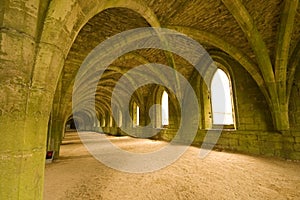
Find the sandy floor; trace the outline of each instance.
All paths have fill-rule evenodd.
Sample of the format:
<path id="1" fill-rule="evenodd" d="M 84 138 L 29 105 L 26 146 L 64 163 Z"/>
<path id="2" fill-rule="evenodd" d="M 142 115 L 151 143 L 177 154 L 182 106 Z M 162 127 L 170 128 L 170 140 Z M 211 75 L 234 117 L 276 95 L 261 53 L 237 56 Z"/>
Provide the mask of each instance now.
<path id="1" fill-rule="evenodd" d="M 213 151 L 204 160 L 198 157 L 199 149 L 194 147 L 189 147 L 185 154 L 173 164 L 155 172 L 140 174 L 136 174 L 120 172 L 105 166 L 90 155 L 81 143 L 77 133 L 68 133 L 61 147 L 61 156 L 59 160 L 51 164 L 46 164 L 45 177 L 45 190 L 44 199 L 48 200 L 63 199 L 99 199 L 112 200 L 116 199 L 127 200 L 141 200 L 145 199 L 162 200 L 168 200 L 185 199 L 189 200 L 210 199 L 300 199 L 300 162 L 285 161 L 276 159 Z M 167 143 L 160 141 L 154 141 L 143 139 L 135 139 L 127 137 L 108 137 L 112 142 L 125 150 L 139 152 L 150 151 L 161 148 Z"/>

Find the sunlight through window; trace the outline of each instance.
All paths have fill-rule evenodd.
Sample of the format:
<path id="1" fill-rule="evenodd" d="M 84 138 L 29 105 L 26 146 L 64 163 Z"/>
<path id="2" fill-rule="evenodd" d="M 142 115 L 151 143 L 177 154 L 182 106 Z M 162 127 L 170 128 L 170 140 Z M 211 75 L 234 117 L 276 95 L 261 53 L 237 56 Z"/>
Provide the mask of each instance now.
<path id="1" fill-rule="evenodd" d="M 164 91 L 162 97 L 162 125 L 169 125 L 169 109 L 168 100 L 168 96 L 167 92 Z"/>
<path id="2" fill-rule="evenodd" d="M 138 105 L 136 108 L 136 125 L 139 126 L 139 121 L 141 120 L 139 118 L 140 110 Z"/>
<path id="3" fill-rule="evenodd" d="M 213 120 L 213 124 L 229 125 L 233 124 L 233 114 L 232 99 L 232 95 L 231 90 L 230 81 L 228 77 L 224 71 L 220 69 L 218 69 L 215 73 L 213 77 L 211 86 L 212 104 Z"/>

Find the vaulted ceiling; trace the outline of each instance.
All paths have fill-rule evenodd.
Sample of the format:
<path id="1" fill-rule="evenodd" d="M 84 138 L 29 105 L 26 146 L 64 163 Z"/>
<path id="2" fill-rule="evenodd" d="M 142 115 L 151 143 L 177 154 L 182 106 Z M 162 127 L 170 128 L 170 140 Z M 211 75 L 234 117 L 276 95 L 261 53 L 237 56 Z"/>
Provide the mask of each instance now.
<path id="1" fill-rule="evenodd" d="M 288 3 L 282 0 L 274 0 L 270 1 L 262 0 L 140 0 L 151 10 L 161 27 L 177 30 L 195 39 L 209 52 L 221 52 L 240 63 L 250 74 L 257 83 L 268 100 L 273 99 L 272 89 L 267 83 L 276 78 L 275 72 L 280 58 L 288 60 L 299 51 L 300 27 L 300 5 L 294 0 Z M 80 31 L 67 56 L 61 77 L 62 88 L 61 93 L 66 105 L 70 108 L 71 104 L 72 88 L 77 71 L 86 57 L 96 46 L 110 37 L 127 30 L 143 27 L 152 27 L 144 16 L 130 9 L 117 7 L 107 9 L 99 13 L 90 19 Z M 193 67 L 179 56 L 172 54 L 174 61 L 170 62 L 167 55 L 164 51 L 156 49 L 144 49 L 131 52 L 117 59 L 106 71 L 103 75 L 105 79 L 100 80 L 97 92 L 99 108 L 103 108 L 99 112 L 107 111 L 112 89 L 121 76 L 130 69 L 139 65 L 147 63 L 159 63 L 167 65 L 175 65 L 180 73 L 189 78 L 193 72 Z M 143 89 L 145 93 L 151 93 L 151 87 Z M 294 69 L 288 69 L 279 73 L 287 73 Z M 279 48 L 285 48 L 280 54 Z M 282 56 L 286 51 L 288 55 L 286 57 Z M 282 44 L 287 44 L 288 49 Z"/>

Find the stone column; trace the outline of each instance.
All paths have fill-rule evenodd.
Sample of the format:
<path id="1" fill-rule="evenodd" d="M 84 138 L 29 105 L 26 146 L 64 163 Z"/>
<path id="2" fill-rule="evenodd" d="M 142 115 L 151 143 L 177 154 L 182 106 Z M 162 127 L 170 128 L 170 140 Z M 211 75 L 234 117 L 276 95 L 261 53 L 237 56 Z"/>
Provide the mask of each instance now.
<path id="1" fill-rule="evenodd" d="M 0 107 L 2 111 L 0 118 L 1 141 L 0 146 L 0 174 L 1 178 L 0 185 L 0 199 L 42 199 L 43 187 L 43 181 L 45 160 L 46 144 L 46 137 L 48 116 L 46 112 L 40 109 L 38 105 L 40 91 L 32 91 L 21 86 L 9 87 L 9 85 L 3 86 L 2 84 L 0 93 L 3 94 L 3 89 L 7 89 L 5 98 L 1 95 L 1 102 L 5 102 Z M 17 90 L 22 90 L 22 92 Z"/>
<path id="2" fill-rule="evenodd" d="M 0 32 L 0 134 L 1 138 L 0 147 L 0 199 L 42 199 L 43 189 L 43 182 L 45 159 L 46 135 L 49 116 L 49 107 L 45 106 L 42 97 L 49 98 L 48 93 L 41 88 L 36 87 L 31 84 L 31 79 L 33 70 L 36 46 L 35 41 L 38 13 L 38 1 L 1 1 L 0 22 L 1 27 Z"/>
<path id="3" fill-rule="evenodd" d="M 59 157 L 60 145 L 62 140 L 62 136 L 64 131 L 64 125 L 63 120 L 62 120 L 58 118 L 54 118 L 52 119 L 51 136 L 51 142 L 50 149 L 53 150 L 54 150 L 54 159 L 58 159 Z"/>
<path id="4" fill-rule="evenodd" d="M 277 106 L 276 104 L 270 107 L 274 109 L 272 109 L 271 112 L 273 118 L 273 122 L 275 129 L 275 130 L 280 131 L 284 131 L 289 130 L 289 116 L 288 109 L 289 111 L 288 103 L 285 104 Z"/>

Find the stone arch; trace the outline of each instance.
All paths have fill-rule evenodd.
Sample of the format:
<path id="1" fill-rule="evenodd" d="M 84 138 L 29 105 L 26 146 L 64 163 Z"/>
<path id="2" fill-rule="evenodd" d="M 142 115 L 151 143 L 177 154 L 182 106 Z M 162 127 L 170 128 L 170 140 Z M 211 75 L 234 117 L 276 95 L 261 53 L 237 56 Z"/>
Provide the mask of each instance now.
<path id="1" fill-rule="evenodd" d="M 271 129 L 275 128 L 272 122 L 271 109 L 269 105 L 270 100 L 263 95 L 263 91 L 259 88 L 257 84 L 252 86 L 251 90 L 255 90 L 257 95 L 256 100 L 252 100 L 248 98 L 247 102 L 245 96 L 246 95 L 245 90 L 241 90 L 241 86 L 245 88 L 244 80 L 239 76 L 242 72 L 247 73 L 242 66 L 228 55 L 218 51 L 212 51 L 210 53 L 212 57 L 215 62 L 220 64 L 219 67 L 220 67 L 229 73 L 231 79 L 233 96 L 233 101 L 235 120 L 235 130 L 241 130 L 245 129 L 244 126 L 248 116 L 245 115 L 243 111 L 245 107 L 244 103 L 249 104 L 253 104 L 253 109 L 262 114 L 256 118 L 260 118 L 261 127 Z M 249 80 L 255 84 L 255 81 L 251 75 L 247 74 Z M 257 101 L 261 102 L 258 105 Z M 257 129 L 254 126 L 253 129 Z"/>
<path id="2" fill-rule="evenodd" d="M 45 19 L 45 24 L 42 30 L 41 35 L 40 43 L 45 44 L 51 45 L 60 50 L 66 57 L 66 55 L 78 33 L 81 29 L 92 17 L 101 12 L 107 9 L 121 7 L 130 9 L 140 14 L 151 26 L 155 27 L 159 27 L 160 25 L 157 18 L 153 12 L 146 4 L 141 1 L 135 0 L 130 0 L 125 2 L 121 0 L 113 1 L 113 2 L 108 0 L 102 1 L 98 0 L 92 4 L 82 1 L 81 2 L 75 1 L 71 2 L 67 1 L 53 0 L 49 6 L 49 10 Z M 57 42 L 59 41 L 64 41 L 64 43 Z M 64 34 L 63 31 L 67 31 Z"/>
<path id="3" fill-rule="evenodd" d="M 132 125 L 133 127 L 138 126 L 140 126 L 140 113 L 141 115 L 140 110 L 140 104 L 139 104 L 134 100 L 132 100 L 130 105 L 131 111 L 131 115 L 133 124 Z"/>
<path id="4" fill-rule="evenodd" d="M 167 28 L 173 29 L 189 36 L 193 38 L 197 41 L 201 43 L 209 43 L 209 44 L 214 46 L 228 54 L 237 61 L 249 72 L 258 85 L 260 87 L 264 87 L 264 82 L 263 78 L 260 73 L 258 66 L 245 54 L 239 49 L 233 45 L 225 41 L 221 38 L 211 33 L 205 31 L 201 31 L 193 28 L 180 26 L 167 26 Z"/>
<path id="5" fill-rule="evenodd" d="M 181 115 L 181 110 L 180 106 L 177 101 L 177 99 L 175 95 L 169 91 L 169 89 L 160 85 L 156 85 L 153 90 L 152 96 L 149 100 L 147 104 L 148 106 L 148 110 L 151 106 L 155 105 L 159 105 L 155 107 L 154 111 L 156 121 L 155 122 L 156 127 L 154 128 L 162 128 L 162 113 L 161 109 L 162 103 L 162 96 L 165 91 L 168 95 L 169 103 L 168 101 L 169 109 L 169 125 L 165 126 L 166 127 L 175 128 L 172 126 L 179 126 L 180 119 Z"/>
<path id="6" fill-rule="evenodd" d="M 153 91 L 152 99 L 151 100 L 151 104 L 149 101 L 148 105 L 154 106 L 152 105 L 158 105 L 153 112 L 156 112 L 152 114 L 156 115 L 155 116 L 155 128 L 161 128 L 162 126 L 162 112 L 161 108 L 162 102 L 162 96 L 164 91 L 167 91 L 167 89 L 162 86 L 158 85 L 156 85 Z"/>
<path id="7" fill-rule="evenodd" d="M 97 1 L 95 5 L 91 6 L 86 2 L 77 2 L 69 3 L 58 1 L 52 1 L 49 6 L 42 33 L 40 39 L 40 49 L 38 53 L 35 70 L 37 71 L 42 70 L 38 62 L 44 60 L 43 56 L 48 52 L 52 52 L 54 48 L 58 54 L 56 56 L 61 58 L 61 60 L 65 60 L 69 51 L 79 32 L 84 25 L 94 16 L 109 8 L 127 8 L 141 15 L 150 25 L 159 26 L 159 24 L 151 10 L 142 2 L 133 0 L 129 2 L 119 1 Z M 55 91 L 55 86 L 65 63 L 60 61 L 60 64 L 50 62 L 48 63 L 43 63 L 45 67 L 48 65 L 51 70 L 50 74 L 54 74 L 48 83 L 51 87 L 50 92 Z M 101 98 L 102 104 L 106 108 L 95 108 L 100 111 L 96 114 L 98 119 L 101 114 L 99 113 L 111 113 L 110 106 Z M 70 103 L 66 102 L 64 103 L 65 109 L 70 109 L 71 107 Z M 72 92 L 72 87 L 69 87 L 68 92 L 66 94 L 70 96 Z M 100 90 L 106 94 L 107 94 L 111 91 Z M 70 84 L 74 84 L 72 80 Z M 55 67 L 51 66 L 55 64 Z M 34 73 L 38 75 L 38 72 Z M 86 112 L 89 112 L 87 108 Z"/>
<path id="8" fill-rule="evenodd" d="M 235 78 L 235 74 L 232 69 L 231 65 L 226 59 L 221 56 L 217 54 L 212 53 L 212 55 L 211 55 L 214 61 L 215 61 L 219 64 L 217 64 L 218 68 L 222 69 L 228 76 L 230 80 L 231 85 L 232 99 L 234 119 L 234 128 L 238 130 L 239 118 L 238 104 L 237 93 L 236 87 L 237 87 Z"/>
<path id="9" fill-rule="evenodd" d="M 48 88 L 45 90 L 49 93 L 47 98 L 40 97 L 49 104 L 48 113 L 51 108 L 52 103 L 50 99 L 54 96 L 55 89 L 61 72 L 64 65 L 64 61 L 80 29 L 95 15 L 106 9 L 111 8 L 121 7 L 130 9 L 140 14 L 152 26 L 159 26 L 159 23 L 155 15 L 150 8 L 147 7 L 146 4 L 141 1 L 136 0 L 124 1 L 120 0 L 111 2 L 112 1 L 98 1 L 93 4 L 89 4 L 88 2 L 80 1 L 82 2 L 74 1 L 72 2 L 68 1 L 53 0 L 48 7 L 48 11 L 44 20 L 44 25 L 40 33 L 40 37 L 34 70 L 32 78 L 32 86 L 37 87 Z"/>
<path id="10" fill-rule="evenodd" d="M 291 95 L 291 94 L 293 83 L 296 78 L 295 75 L 297 66 L 299 66 L 300 64 L 300 39 L 299 39 L 296 46 L 293 51 L 290 58 L 289 63 L 288 77 L 287 82 L 287 99 L 288 103 Z"/>
<path id="11" fill-rule="evenodd" d="M 210 91 L 211 109 L 213 125 L 222 125 L 226 127 L 224 128 L 235 128 L 235 112 L 234 99 L 234 95 L 232 87 L 232 78 L 228 70 L 222 65 L 218 63 L 217 66 L 218 66 L 214 73 L 210 84 L 211 86 Z M 225 90 L 229 90 L 229 95 L 228 97 L 228 92 L 224 91 L 224 94 L 225 102 L 228 101 L 225 106 L 218 111 L 224 112 L 224 116 L 226 114 L 225 109 L 226 111 L 226 106 L 230 105 L 229 106 L 231 110 L 231 111 L 228 112 L 232 114 L 231 115 L 227 121 L 228 122 L 220 122 L 220 120 L 215 120 L 218 118 L 215 116 L 216 112 L 215 110 L 216 104 L 215 106 L 216 101 L 215 96 L 217 91 L 213 90 L 218 88 L 214 88 L 215 85 L 213 84 L 217 77 L 217 72 L 225 75 L 225 80 L 223 81 L 228 81 L 228 85 L 225 85 Z M 223 116 L 223 120 L 225 119 Z"/>

